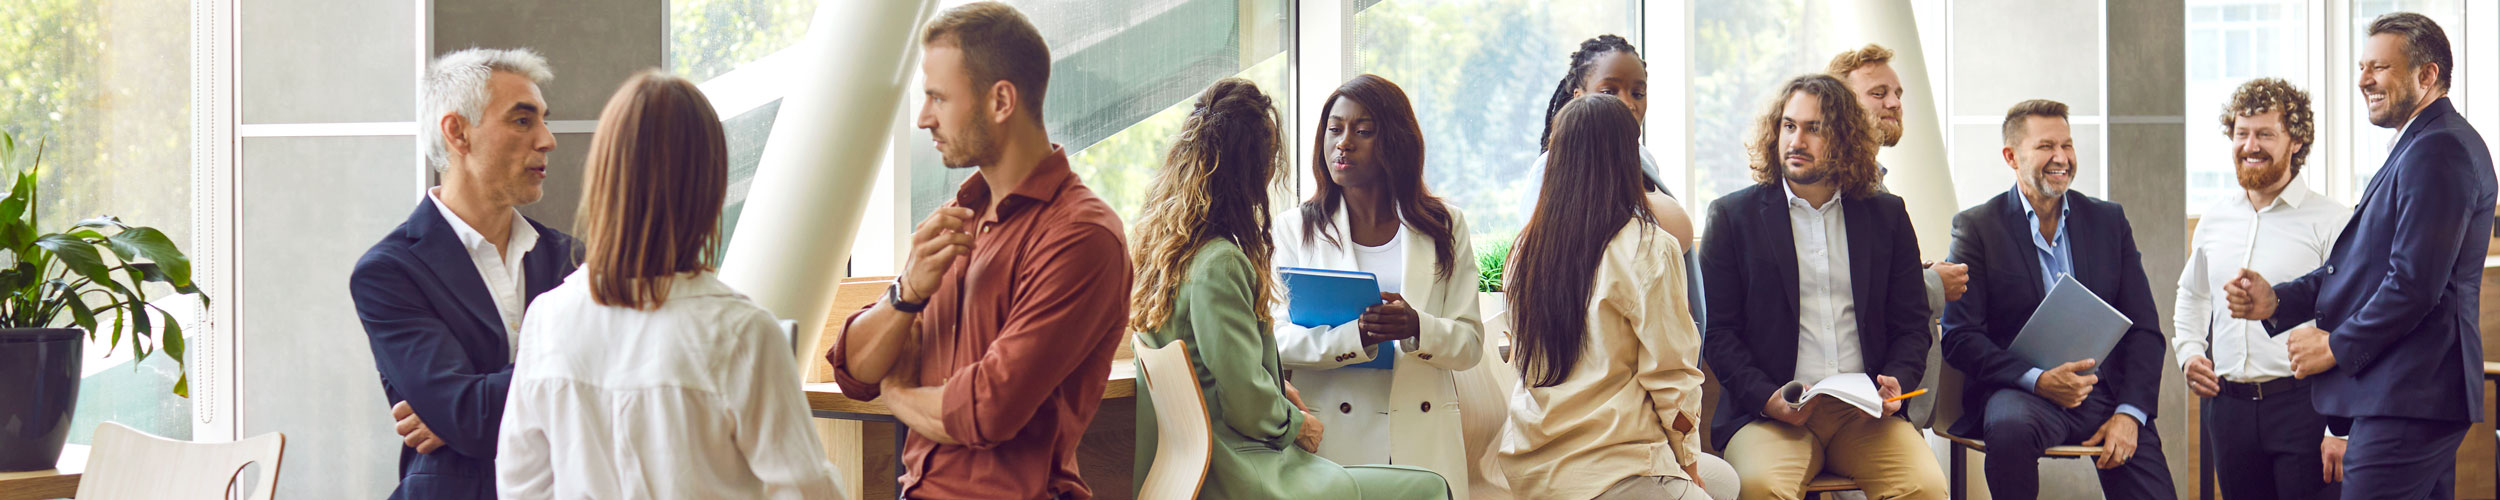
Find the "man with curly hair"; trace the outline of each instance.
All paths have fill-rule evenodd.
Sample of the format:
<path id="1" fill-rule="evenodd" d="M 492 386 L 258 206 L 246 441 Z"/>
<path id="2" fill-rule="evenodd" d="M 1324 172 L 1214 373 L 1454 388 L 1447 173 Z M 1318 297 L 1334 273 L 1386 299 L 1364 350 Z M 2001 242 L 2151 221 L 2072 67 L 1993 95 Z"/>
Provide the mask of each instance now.
<path id="1" fill-rule="evenodd" d="M 2351 448 L 2344 458 L 2343 498 L 2454 498 L 2456 453 L 2482 412 L 2479 365 L 2484 358 L 2479 323 L 2482 272 L 2492 232 L 2496 193 L 2492 154 L 2483 137 L 2448 97 L 2456 61 L 2443 28 L 2419 13 L 2399 12 L 2381 16 L 2370 24 L 2364 48 L 2355 55 L 2360 69 L 2357 83 L 2372 125 L 2398 130 L 2386 160 L 2363 190 L 2351 220 L 2318 269 L 2278 284 L 2255 269 L 2243 269 L 2223 286 L 2233 318 L 2265 321 L 2268 332 L 2283 332 L 2293 374 L 2314 383 L 2314 408 L 2328 417 L 2350 419 Z"/>
<path id="2" fill-rule="evenodd" d="M 2340 482 L 2344 439 L 2327 430 L 2327 421 L 2312 406 L 2310 383 L 2294 376 L 2284 337 L 2269 337 L 2261 322 L 2233 319 L 2216 303 L 2225 296 L 2222 288 L 2243 266 L 2271 276 L 2296 277 L 2322 266 L 2352 210 L 2314 191 L 2298 178 L 2315 138 L 2314 111 L 2307 93 L 2278 78 L 2262 78 L 2240 85 L 2219 117 L 2223 133 L 2232 139 L 2231 158 L 2244 196 L 2214 200 L 2193 232 L 2190 257 L 2178 281 L 2172 340 L 2191 393 L 2207 399 L 2206 428 L 2215 456 L 2232 457 L 2216 464 L 2219 488 L 2229 498 L 2336 499 L 2341 495 L 2328 483 Z"/>
<path id="3" fill-rule="evenodd" d="M 2177 497 L 2153 423 L 2165 353 L 2154 302 L 2132 230 L 2120 205 L 2071 190 L 2081 166 L 2065 103 L 2035 98 L 2012 106 L 2003 121 L 2003 157 L 2016 179 L 2016 187 L 1956 215 L 1950 261 L 1970 265 L 1972 278 L 1963 299 L 1946 305 L 1942 340 L 1945 362 L 1967 376 L 1962 418 L 1949 429 L 1952 434 L 1987 440 L 1985 471 L 1991 495 L 2001 499 L 2038 498 L 2038 459 L 2052 446 L 2075 444 L 2104 448 L 2095 461 L 2106 499 L 2171 499 Z M 2100 359 L 2069 360 L 2054 366 L 2034 366 L 2008 349 L 2049 292 L 2062 279 L 2070 277 L 2133 322 L 2110 353 Z"/>
<path id="4" fill-rule="evenodd" d="M 1741 480 L 1741 499 L 1798 498 L 1805 483 L 1823 472 L 1855 478 L 1870 498 L 1944 498 L 1947 481 L 1917 427 L 1907 419 L 1898 400 L 1868 410 L 1819 396 L 1794 406 L 1780 388 L 1790 383 L 1817 384 L 1832 379 L 1873 386 L 1886 398 L 1917 388 L 1933 341 L 1915 233 L 1901 198 L 1878 190 L 1875 157 L 1879 142 L 1873 124 L 1841 79 L 1817 73 L 1789 80 L 1757 122 L 1750 146 L 1755 184 L 1714 201 L 1700 255 L 1706 306 L 1703 356 L 1725 388 L 1712 435 Z"/>

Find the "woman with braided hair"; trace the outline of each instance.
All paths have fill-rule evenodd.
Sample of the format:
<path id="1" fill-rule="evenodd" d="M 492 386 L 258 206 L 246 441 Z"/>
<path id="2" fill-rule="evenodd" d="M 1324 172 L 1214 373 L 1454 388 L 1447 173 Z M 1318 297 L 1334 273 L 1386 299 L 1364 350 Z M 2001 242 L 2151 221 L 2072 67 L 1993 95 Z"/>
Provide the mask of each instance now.
<path id="1" fill-rule="evenodd" d="M 1531 212 L 1536 209 L 1548 156 L 1554 117 L 1566 103 L 1581 96 L 1599 94 L 1614 96 L 1632 112 L 1636 124 L 1645 123 L 1647 75 L 1646 66 L 1634 46 L 1620 36 L 1608 34 L 1584 40 L 1570 56 L 1567 71 L 1555 88 L 1544 116 L 1545 126 L 1539 138 L 1540 152 L 1535 164 L 1525 174 L 1528 181 L 1519 210 Z M 1693 234 L 1692 221 L 1661 181 L 1656 161 L 1645 147 L 1638 154 L 1644 176 L 1646 196 L 1658 225 L 1677 238 L 1685 248 L 1690 248 Z"/>

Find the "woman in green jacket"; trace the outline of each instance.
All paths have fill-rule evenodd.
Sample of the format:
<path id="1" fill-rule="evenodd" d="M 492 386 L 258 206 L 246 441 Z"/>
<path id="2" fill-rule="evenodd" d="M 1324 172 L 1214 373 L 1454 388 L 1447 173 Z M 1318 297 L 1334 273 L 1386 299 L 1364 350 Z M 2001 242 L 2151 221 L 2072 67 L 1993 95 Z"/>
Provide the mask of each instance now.
<path id="1" fill-rule="evenodd" d="M 1214 446 L 1208 473 L 1199 493 L 1202 498 L 1309 499 L 1325 498 L 1440 499 L 1449 497 L 1447 482 L 1428 469 L 1394 466 L 1342 466 L 1315 455 L 1323 430 L 1283 377 L 1267 305 L 1276 298 L 1267 269 L 1272 249 L 1268 201 L 1284 164 L 1280 120 L 1271 100 L 1247 80 L 1228 78 L 1203 91 L 1153 183 L 1131 247 L 1138 272 L 1129 327 L 1155 346 L 1185 339 L 1194 374 L 1204 394 Z M 1137 478 L 1154 462 L 1156 418 L 1150 393 L 1140 390 L 1137 405 Z"/>

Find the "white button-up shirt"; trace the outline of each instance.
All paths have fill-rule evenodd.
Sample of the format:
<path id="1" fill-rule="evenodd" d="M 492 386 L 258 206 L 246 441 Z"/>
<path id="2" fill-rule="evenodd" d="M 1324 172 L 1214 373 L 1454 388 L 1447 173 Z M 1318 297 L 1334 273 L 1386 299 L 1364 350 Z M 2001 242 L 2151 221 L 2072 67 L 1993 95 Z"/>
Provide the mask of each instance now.
<path id="1" fill-rule="evenodd" d="M 2245 197 L 2235 196 L 2207 208 L 2192 237 L 2192 253 L 2178 282 L 2172 344 L 2182 366 L 2210 351 L 2216 373 L 2226 381 L 2256 383 L 2293 375 L 2284 337 L 2269 336 L 2260 322 L 2229 318 L 2228 309 L 2222 306 L 2223 288 L 2244 266 L 2279 284 L 2305 275 L 2324 263 L 2351 212 L 2350 208 L 2309 190 L 2303 181 L 2295 180 L 2268 207 L 2253 210 Z"/>
<path id="2" fill-rule="evenodd" d="M 534 248 L 539 236 L 538 232 L 516 209 L 511 211 L 511 229 L 500 255 L 495 244 L 441 202 L 438 187 L 428 190 L 428 198 L 454 230 L 480 275 L 499 313 L 510 354 L 517 351 L 516 335 L 520 332 L 527 300 L 523 256 Z"/>
<path id="3" fill-rule="evenodd" d="M 1811 385 L 1836 374 L 1865 372 L 1856 318 L 1843 205 L 1837 194 L 1819 209 L 1798 195 L 1783 180 L 1797 261 L 1800 314 L 1798 348 L 1794 380 Z"/>
<path id="4" fill-rule="evenodd" d="M 501 498 L 675 499 L 680 498 L 840 498 L 831 467 L 813 430 L 794 355 L 775 317 L 706 272 L 679 274 L 662 305 L 652 311 L 598 305 L 589 294 L 586 271 L 578 271 L 538 299 L 527 321 L 501 422 L 496 475 Z"/>

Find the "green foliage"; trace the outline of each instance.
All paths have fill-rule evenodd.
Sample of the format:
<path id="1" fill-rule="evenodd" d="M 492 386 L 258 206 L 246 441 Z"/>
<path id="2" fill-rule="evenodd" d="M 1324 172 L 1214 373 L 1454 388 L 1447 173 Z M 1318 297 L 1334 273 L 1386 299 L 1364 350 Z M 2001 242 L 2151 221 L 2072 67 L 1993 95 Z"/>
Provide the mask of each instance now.
<path id="1" fill-rule="evenodd" d="M 1798 0 L 1703 2 L 1694 5 L 1689 99 L 1692 104 L 1691 142 L 1696 181 L 1691 193 L 1677 193 L 1687 200 L 1709 200 L 1751 184 L 1749 147 L 1755 119 L 1763 112 L 1778 86 L 1790 77 L 1821 71 L 1831 54 L 1810 54 L 1805 48 L 1818 46 L 1814 39 L 1822 31 L 1810 28 L 1826 24 Z M 1662 108 L 1653 103 L 1653 114 Z"/>
<path id="2" fill-rule="evenodd" d="M 0 328 L 42 328 L 73 326 L 85 330 L 91 340 L 100 332 L 98 319 L 108 312 L 113 315 L 110 346 L 119 346 L 126 332 L 139 360 L 159 352 L 181 362 L 186 348 L 177 316 L 149 302 L 146 284 L 159 283 L 178 293 L 198 296 L 205 307 L 210 301 L 192 282 L 189 260 L 164 232 L 150 227 L 132 226 L 110 216 L 82 220 L 54 232 L 41 233 L 38 173 L 45 170 L 43 145 L 37 144 L 28 164 L 18 172 L 5 198 L 0 198 L 0 289 L 7 292 L 0 300 Z M 0 171 L 11 171 L 10 160 L 19 156 L 15 135 L 0 131 Z M 172 391 L 187 398 L 187 372 Z"/>
<path id="3" fill-rule="evenodd" d="M 700 82 L 728 72 L 741 64 L 753 61 L 792 45 L 802 39 L 818 2 L 811 0 L 670 0 L 668 7 L 669 27 L 668 69 L 695 81 Z"/>
<path id="4" fill-rule="evenodd" d="M 1479 242 L 1475 251 L 1478 260 L 1479 292 L 1503 292 L 1506 277 L 1505 272 L 1513 244 L 1513 239 L 1502 238 Z"/>

